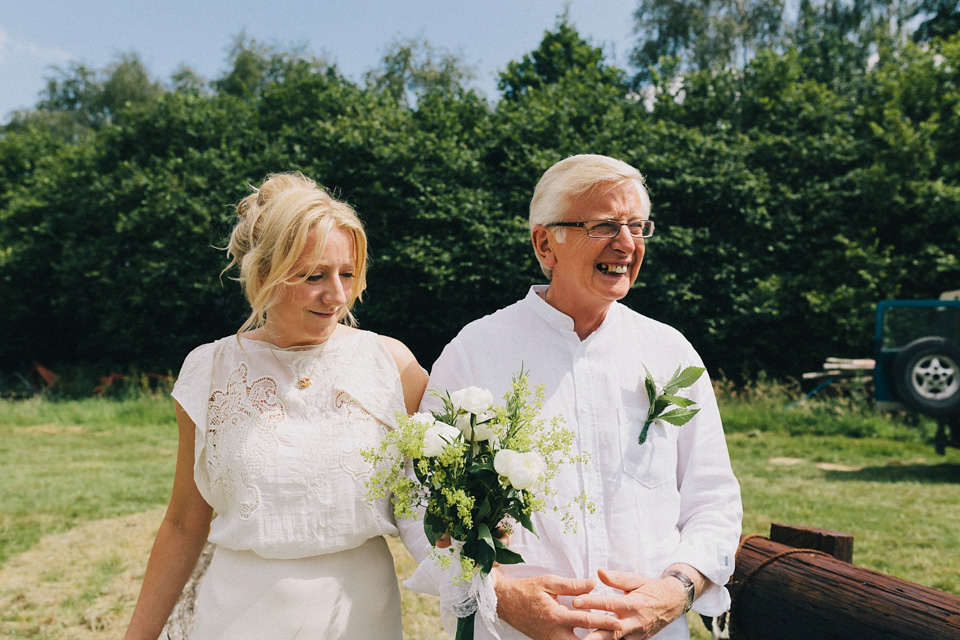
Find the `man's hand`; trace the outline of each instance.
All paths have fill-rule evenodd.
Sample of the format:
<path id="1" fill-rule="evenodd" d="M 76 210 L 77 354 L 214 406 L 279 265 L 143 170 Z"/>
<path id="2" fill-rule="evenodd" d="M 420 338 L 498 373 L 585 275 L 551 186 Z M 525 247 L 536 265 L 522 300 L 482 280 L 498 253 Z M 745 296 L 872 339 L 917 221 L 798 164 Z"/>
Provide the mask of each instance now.
<path id="1" fill-rule="evenodd" d="M 496 576 L 495 588 L 498 600 L 497 605 L 498 616 L 517 630 L 536 640 L 578 640 L 573 631 L 575 628 L 617 630 L 622 626 L 616 618 L 602 613 L 572 610 L 558 602 L 558 596 L 581 596 L 593 590 L 596 583 L 592 580 L 567 579 L 554 575 L 546 575 L 524 579 L 511 579 L 498 572 Z"/>
<path id="2" fill-rule="evenodd" d="M 621 624 L 619 629 L 597 626 L 595 631 L 586 636 L 583 640 L 644 640 L 651 637 L 682 615 L 686 599 L 686 593 L 681 583 L 673 578 L 654 579 L 633 573 L 599 569 L 598 575 L 604 584 L 623 591 L 625 595 L 578 595 L 573 601 L 573 607 L 580 609 L 592 609 L 612 612 Z"/>

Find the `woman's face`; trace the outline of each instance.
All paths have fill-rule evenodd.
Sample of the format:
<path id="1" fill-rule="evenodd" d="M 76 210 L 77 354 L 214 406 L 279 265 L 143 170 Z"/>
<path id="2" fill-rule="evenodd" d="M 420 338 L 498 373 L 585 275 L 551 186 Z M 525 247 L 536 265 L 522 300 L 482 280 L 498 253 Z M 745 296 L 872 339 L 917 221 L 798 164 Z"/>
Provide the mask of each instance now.
<path id="1" fill-rule="evenodd" d="M 310 231 L 307 243 L 294 268 L 293 279 L 301 279 L 306 276 L 304 281 L 287 285 L 285 294 L 281 301 L 267 310 L 267 320 L 264 327 L 277 346 L 284 347 L 324 343 L 332 335 L 339 321 L 346 313 L 345 307 L 351 296 L 356 268 L 354 240 L 350 232 L 341 228 L 335 228 L 328 233 L 324 250 L 319 262 L 313 264 L 308 257 L 313 253 L 317 241 L 316 232 Z"/>

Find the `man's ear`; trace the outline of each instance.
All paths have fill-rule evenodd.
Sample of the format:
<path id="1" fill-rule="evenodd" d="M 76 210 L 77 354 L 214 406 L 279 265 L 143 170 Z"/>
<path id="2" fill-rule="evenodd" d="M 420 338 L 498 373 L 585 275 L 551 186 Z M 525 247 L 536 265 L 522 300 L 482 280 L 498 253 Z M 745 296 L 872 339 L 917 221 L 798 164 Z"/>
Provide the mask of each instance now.
<path id="1" fill-rule="evenodd" d="M 533 246 L 543 265 L 549 268 L 553 268 L 556 264 L 556 256 L 554 250 L 554 244 L 556 240 L 546 227 L 541 225 L 536 225 L 531 232 L 531 237 Z"/>

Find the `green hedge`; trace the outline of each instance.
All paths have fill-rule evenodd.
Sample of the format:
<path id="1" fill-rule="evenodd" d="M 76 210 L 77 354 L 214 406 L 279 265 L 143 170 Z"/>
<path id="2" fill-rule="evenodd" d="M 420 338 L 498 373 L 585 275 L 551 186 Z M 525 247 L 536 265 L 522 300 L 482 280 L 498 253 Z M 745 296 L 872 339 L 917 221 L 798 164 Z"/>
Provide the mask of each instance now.
<path id="1" fill-rule="evenodd" d="M 174 371 L 191 347 L 234 331 L 246 315 L 236 282 L 218 276 L 226 261 L 220 247 L 231 225 L 231 206 L 270 172 L 300 169 L 354 205 L 368 227 L 372 259 L 369 290 L 357 312 L 363 326 L 405 340 L 427 367 L 462 324 L 522 297 L 529 284 L 541 281 L 526 231 L 527 203 L 540 173 L 563 156 L 586 152 L 616 155 L 646 174 L 658 225 L 629 306 L 680 328 L 702 353 L 709 367 L 735 377 L 765 370 L 779 377 L 818 367 L 824 356 L 869 356 L 874 304 L 885 297 L 927 297 L 960 286 L 960 146 L 960 39 L 885 49 L 877 62 L 850 61 L 842 76 L 826 77 L 818 59 L 799 49 L 761 52 L 742 70 L 689 72 L 681 83 L 658 75 L 642 94 L 635 93 L 619 71 L 598 62 L 592 48 L 563 23 L 534 54 L 555 59 L 539 83 L 532 57 L 509 67 L 501 82 L 505 96 L 494 103 L 461 86 L 458 74 L 418 75 L 388 67 L 402 82 L 351 83 L 333 68 L 298 54 L 239 47 L 230 73 L 203 91 L 190 84 L 114 108 L 96 126 L 78 126 L 69 109 L 38 108 L 0 130 L 0 295 L 5 323 L 0 338 L 0 373 L 25 372 L 32 363 Z"/>

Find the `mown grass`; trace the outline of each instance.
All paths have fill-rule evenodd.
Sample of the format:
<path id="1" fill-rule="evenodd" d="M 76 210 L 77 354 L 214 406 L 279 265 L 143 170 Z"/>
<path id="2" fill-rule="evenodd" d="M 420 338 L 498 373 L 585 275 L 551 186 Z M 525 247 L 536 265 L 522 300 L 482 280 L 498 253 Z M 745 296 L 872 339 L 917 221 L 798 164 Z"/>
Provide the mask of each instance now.
<path id="1" fill-rule="evenodd" d="M 17 588 L 0 585 L 0 636 L 15 638 L 82 638 L 77 625 L 117 636 L 130 612 L 158 515 L 169 496 L 177 441 L 172 402 L 166 395 L 143 393 L 112 400 L 0 400 L 0 466 L 4 473 L 0 518 L 0 573 L 39 564 L 30 576 L 19 576 Z M 822 394 L 795 406 L 802 394 L 798 385 L 763 380 L 742 390 L 722 381 L 717 386 L 733 464 L 741 484 L 745 509 L 744 534 L 768 534 L 771 522 L 819 527 L 852 533 L 855 564 L 960 595 L 960 531 L 953 525 L 960 500 L 960 450 L 950 449 L 942 457 L 933 452 L 933 421 L 873 413 L 862 392 L 833 397 Z M 404 594 L 407 638 L 428 640 L 441 637 L 433 603 Z M 71 561 L 57 559 L 57 540 L 71 540 Z M 51 592 L 28 607 L 21 602 L 33 587 Z M 103 550 L 94 558 L 87 558 L 82 547 L 88 543 Z M 398 574 L 409 570 L 401 550 L 398 554 Z M 709 638 L 702 629 L 694 629 L 694 638 Z M 116 587 L 122 575 L 128 587 Z"/>
<path id="2" fill-rule="evenodd" d="M 27 550 L 43 536 L 68 530 L 81 522 L 145 511 L 168 500 L 171 487 L 177 436 L 172 399 L 158 394 L 143 394 L 138 397 L 121 401 L 97 398 L 74 401 L 52 402 L 39 398 L 15 401 L 0 399 L 0 466 L 3 470 L 3 499 L 0 505 L 0 565 L 15 554 Z"/>
<path id="3" fill-rule="evenodd" d="M 732 462 L 742 488 L 745 534 L 768 534 L 771 522 L 817 527 L 853 534 L 855 564 L 960 596 L 960 532 L 954 522 L 960 502 L 960 450 L 949 448 L 944 456 L 937 455 L 933 447 L 936 421 L 913 414 L 882 414 L 871 410 L 867 388 L 855 386 L 798 402 L 804 395 L 798 385 L 763 381 L 741 390 L 723 381 L 717 387 Z"/>

